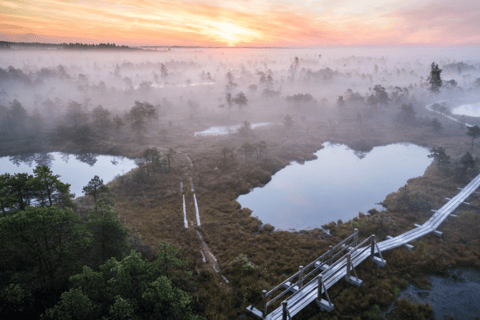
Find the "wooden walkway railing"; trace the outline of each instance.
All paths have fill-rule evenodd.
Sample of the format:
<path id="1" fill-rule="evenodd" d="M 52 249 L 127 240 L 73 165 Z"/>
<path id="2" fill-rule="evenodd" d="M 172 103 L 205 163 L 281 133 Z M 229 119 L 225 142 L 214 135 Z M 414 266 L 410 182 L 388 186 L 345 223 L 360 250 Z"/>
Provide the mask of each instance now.
<path id="1" fill-rule="evenodd" d="M 306 267 L 300 266 L 299 271 L 269 291 L 263 290 L 261 312 L 252 305 L 246 309 L 261 319 L 269 320 L 286 319 L 293 317 L 309 304 L 315 300 L 322 310 L 333 311 L 333 305 L 328 295 L 327 290 L 340 280 L 344 279 L 353 285 L 360 286 L 363 281 L 358 278 L 354 268 L 368 258 L 372 259 L 379 266 L 383 266 L 386 262 L 380 253 L 404 245 L 410 250 L 414 247 L 408 243 L 432 232 L 439 237 L 443 234 L 435 229 L 462 203 L 469 204 L 465 201 L 480 186 L 480 173 L 452 199 L 447 198 L 448 202 L 441 208 L 435 212 L 433 216 L 422 225 L 416 225 L 414 229 L 395 237 L 389 237 L 384 241 L 377 243 L 374 234 L 358 244 L 358 232 L 356 228 L 353 234 L 310 263 Z M 282 302 L 281 306 L 269 313 L 267 308 L 287 294 L 292 294 Z M 274 295 L 281 288 L 285 289 Z M 325 301 L 322 296 L 327 297 Z"/>

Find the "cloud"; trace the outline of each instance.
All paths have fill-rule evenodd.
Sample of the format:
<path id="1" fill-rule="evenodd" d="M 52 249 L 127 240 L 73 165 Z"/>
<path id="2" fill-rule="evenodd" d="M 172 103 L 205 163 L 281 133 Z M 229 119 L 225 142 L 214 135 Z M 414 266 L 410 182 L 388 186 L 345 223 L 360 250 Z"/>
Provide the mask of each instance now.
<path id="1" fill-rule="evenodd" d="M 447 44 L 452 45 L 464 42 L 479 42 L 480 38 L 480 4 L 476 1 L 465 0 L 463 1 L 443 1 L 431 2 L 422 6 L 418 5 L 410 8 L 405 8 L 384 16 L 395 21 L 395 37 L 409 43 L 440 44 Z"/>
<path id="2" fill-rule="evenodd" d="M 441 0 L 424 4 L 411 1 L 392 1 L 386 4 L 378 5 L 377 1 L 367 0 L 360 5 L 358 1 L 348 0 L 341 2 L 331 0 L 302 2 L 287 0 L 260 0 L 198 2 L 183 0 L 76 0 L 72 1 L 54 0 L 40 0 L 33 2 L 26 0 L 3 0 L 0 6 L 4 28 L 0 28 L 4 34 L 17 35 L 33 33 L 52 39 L 91 39 L 95 42 L 115 42 L 121 44 L 182 45 L 234 45 L 273 46 L 372 45 L 426 44 L 449 45 L 478 42 L 480 37 L 480 5 L 470 0 L 459 2 Z"/>

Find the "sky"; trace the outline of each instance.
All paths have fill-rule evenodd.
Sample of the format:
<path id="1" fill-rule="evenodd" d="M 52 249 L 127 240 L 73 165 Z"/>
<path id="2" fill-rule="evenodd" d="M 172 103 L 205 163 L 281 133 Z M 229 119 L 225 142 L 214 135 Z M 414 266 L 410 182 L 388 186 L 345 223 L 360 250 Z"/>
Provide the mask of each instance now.
<path id="1" fill-rule="evenodd" d="M 113 43 L 125 45 L 178 46 L 288 46 L 295 47 L 350 46 L 480 46 L 480 0 L 393 0 L 387 1 L 365 0 L 217 0 L 194 1 L 186 0 L 1 0 L 0 5 L 0 41 L 49 42 Z"/>

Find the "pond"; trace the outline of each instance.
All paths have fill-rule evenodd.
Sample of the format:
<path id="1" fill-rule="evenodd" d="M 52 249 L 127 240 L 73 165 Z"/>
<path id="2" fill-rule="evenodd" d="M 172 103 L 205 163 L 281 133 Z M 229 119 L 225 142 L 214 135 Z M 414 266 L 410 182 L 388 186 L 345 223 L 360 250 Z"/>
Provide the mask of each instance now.
<path id="1" fill-rule="evenodd" d="M 454 108 L 451 112 L 455 115 L 461 115 L 473 117 L 480 117 L 480 101 L 479 103 L 465 104 Z"/>
<path id="2" fill-rule="evenodd" d="M 243 124 L 237 124 L 239 125 L 227 126 L 213 126 L 203 131 L 194 133 L 194 136 L 209 136 L 224 135 L 235 132 L 243 126 Z M 261 122 L 263 123 L 255 123 L 251 124 L 251 128 L 253 129 L 271 124 L 272 123 L 265 122 Z"/>
<path id="3" fill-rule="evenodd" d="M 458 269 L 450 271 L 450 277 L 429 276 L 431 287 L 429 290 L 420 289 L 412 285 L 409 286 L 401 293 L 400 298 L 405 298 L 413 302 L 425 304 L 428 301 L 434 312 L 436 319 L 457 319 L 470 320 L 479 319 L 480 311 L 480 272 L 472 269 Z"/>
<path id="4" fill-rule="evenodd" d="M 257 216 L 264 224 L 268 223 L 281 230 L 302 229 L 311 229 L 341 219 L 345 222 L 357 216 L 360 211 L 364 213 L 373 208 L 382 209 L 376 203 L 382 202 L 389 193 L 396 191 L 406 183 L 408 179 L 423 175 L 426 168 L 431 164 L 432 160 L 426 156 L 430 153 L 428 149 L 412 144 L 394 144 L 378 147 L 367 153 L 359 153 L 343 145 L 336 145 L 329 143 L 325 143 L 324 148 L 315 153 L 318 159 L 300 164 L 296 162 L 281 170 L 272 176 L 272 180 L 263 187 L 255 188 L 248 194 L 239 196 L 237 200 L 243 207 L 248 207 L 253 211 L 252 215 Z"/>
<path id="5" fill-rule="evenodd" d="M 101 155 L 91 153 L 77 154 L 71 154 L 55 152 L 49 153 L 35 153 L 18 155 L 6 157 L 0 157 L 0 174 L 7 173 L 13 174 L 18 173 L 25 173 L 32 174 L 37 165 L 47 165 L 55 175 L 60 175 L 60 181 L 71 184 L 70 192 L 75 194 L 76 197 L 83 196 L 82 190 L 95 175 L 99 176 L 105 184 L 113 180 L 116 175 L 122 175 L 136 167 L 135 161 L 124 157 Z"/>

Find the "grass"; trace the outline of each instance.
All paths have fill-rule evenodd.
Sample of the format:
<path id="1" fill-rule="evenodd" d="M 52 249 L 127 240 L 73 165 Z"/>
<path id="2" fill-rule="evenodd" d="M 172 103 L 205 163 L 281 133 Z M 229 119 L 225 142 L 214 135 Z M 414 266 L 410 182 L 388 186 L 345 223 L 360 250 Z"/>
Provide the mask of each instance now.
<path id="1" fill-rule="evenodd" d="M 361 127 L 357 125 L 355 117 L 328 115 L 299 122 L 287 132 L 281 125 L 258 128 L 250 142 L 265 140 L 268 144 L 267 153 L 260 159 L 253 155 L 246 161 L 241 153 L 235 153 L 224 158 L 220 151 L 223 145 L 231 145 L 236 149 L 247 141 L 236 133 L 227 137 L 208 137 L 192 138 L 192 133 L 198 127 L 179 122 L 166 141 L 152 133 L 140 143 L 130 140 L 93 146 L 91 151 L 100 153 L 114 148 L 124 156 L 137 157 L 146 147 L 173 148 L 179 152 L 174 158 L 171 173 L 157 173 L 150 178 L 136 170 L 113 181 L 110 186 L 118 195 L 116 208 L 120 213 L 120 218 L 148 248 L 155 251 L 161 241 L 171 242 L 191 263 L 198 289 L 194 297 L 197 311 L 210 319 L 232 319 L 244 313 L 247 306 L 258 300 L 262 289 L 270 289 L 298 270 L 299 265 L 305 265 L 351 234 L 353 228 L 358 228 L 360 241 L 374 233 L 380 242 L 388 235 L 395 236 L 412 229 L 415 222 L 421 224 L 431 216 L 431 211 L 384 211 L 358 217 L 349 221 L 332 222 L 322 227 L 330 230 L 330 236 L 318 229 L 294 232 L 274 231 L 273 227 L 251 216 L 251 210 L 241 207 L 236 198 L 254 188 L 268 183 L 272 175 L 293 161 L 304 162 L 315 158 L 314 153 L 321 148 L 323 142 L 342 143 L 366 152 L 376 146 L 402 142 L 409 142 L 430 147 L 436 145 L 444 146 L 450 155 L 462 155 L 467 149 L 463 141 L 470 141 L 463 130 L 448 122 L 442 122 L 444 133 L 433 133 L 429 127 L 412 127 L 391 124 L 393 110 L 369 118 L 365 116 Z M 383 254 L 387 265 L 378 269 L 368 259 L 357 268 L 358 277 L 365 282 L 359 289 L 340 281 L 328 291 L 336 307 L 332 313 L 319 313 L 318 307 L 310 305 L 296 318 L 321 319 L 339 319 L 343 317 L 366 318 L 365 313 L 376 312 L 375 305 L 381 308 L 388 306 L 398 297 L 396 288 L 404 288 L 410 283 L 421 287 L 429 284 L 424 274 L 457 266 L 480 267 L 480 218 L 476 212 L 460 206 L 457 218 L 449 218 L 439 227 L 444 235 L 443 241 L 429 235 L 412 243 L 416 248 L 412 253 L 401 247 Z M 445 197 L 452 197 L 462 185 L 453 182 L 452 177 L 444 174 L 433 164 L 425 172 L 424 176 L 408 180 L 410 192 L 419 192 L 436 210 L 446 202 Z M 204 241 L 217 259 L 222 274 L 215 273 L 210 263 L 201 261 L 203 246 L 196 230 L 201 232 Z M 399 302 L 397 316 L 402 319 L 404 308 L 408 314 L 430 314 L 427 307 L 412 307 L 410 303 Z M 189 177 L 192 178 L 200 211 L 201 227 L 197 226 Z M 180 182 L 183 181 L 189 229 L 184 228 Z M 254 270 L 239 268 L 238 259 L 242 255 L 254 266 Z M 384 200 L 394 205 L 398 200 L 398 193 L 394 192 Z M 75 145 L 56 145 L 56 150 L 75 151 Z M 479 196 L 472 196 L 471 203 L 474 209 L 480 205 Z M 338 126 L 329 122 L 329 117 L 338 119 Z M 429 115 L 419 108 L 418 117 Z M 228 285 L 220 276 L 230 279 Z M 474 156 L 480 155 L 476 148 Z"/>

